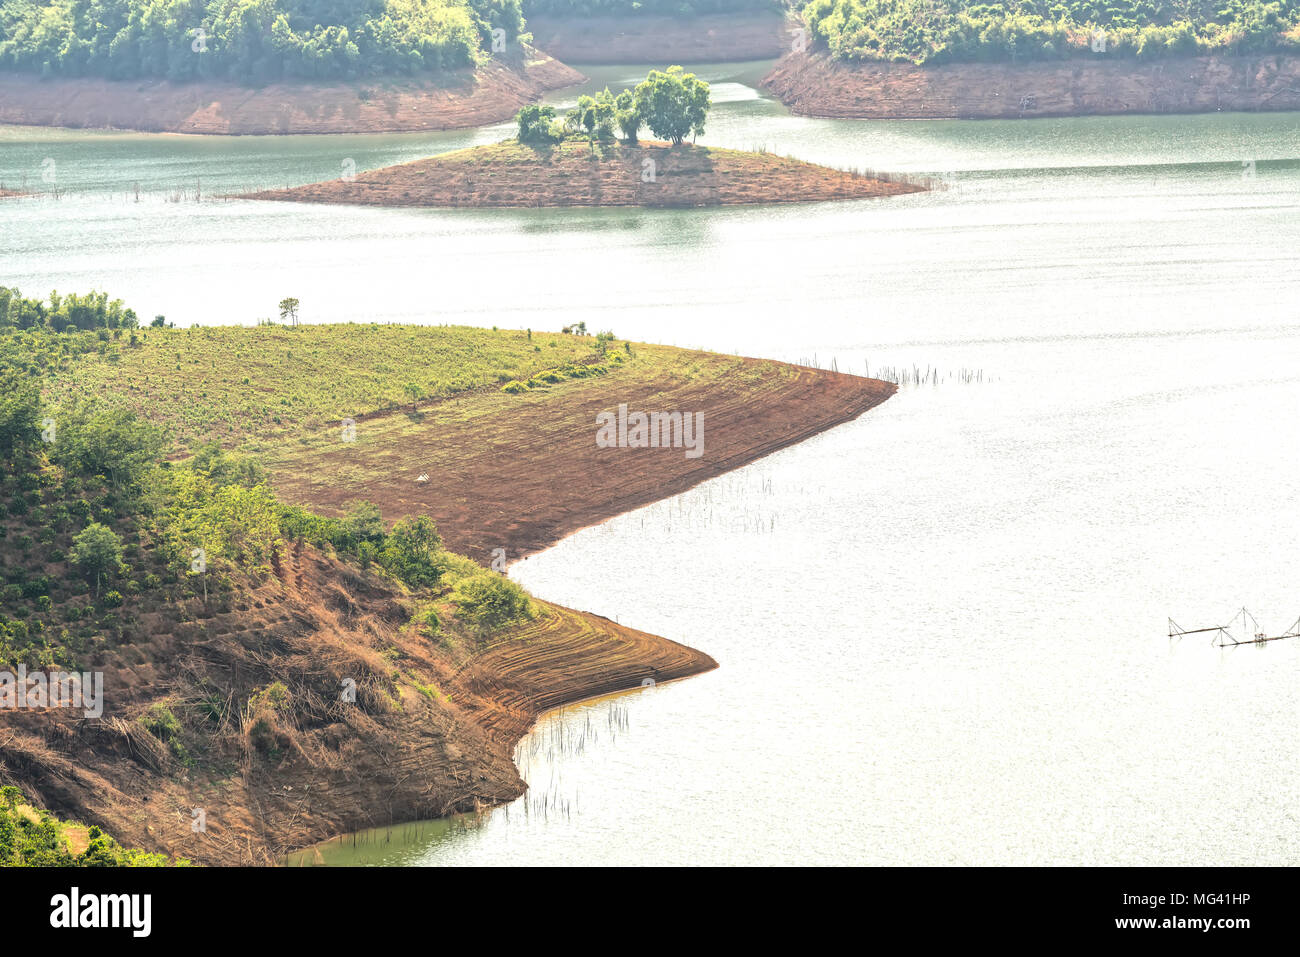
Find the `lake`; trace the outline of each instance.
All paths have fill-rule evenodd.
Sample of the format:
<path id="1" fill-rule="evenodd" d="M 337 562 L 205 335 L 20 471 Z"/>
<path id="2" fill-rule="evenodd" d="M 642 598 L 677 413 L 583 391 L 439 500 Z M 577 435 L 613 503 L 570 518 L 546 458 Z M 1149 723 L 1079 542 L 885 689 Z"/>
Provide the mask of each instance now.
<path id="1" fill-rule="evenodd" d="M 695 67 L 715 87 L 705 144 L 767 150 L 832 165 L 939 177 L 945 189 L 878 202 L 706 210 L 437 211 L 306 206 L 213 199 L 220 192 L 316 180 L 505 137 L 509 126 L 439 134 L 231 139 L 0 128 L 0 183 L 60 192 L 0 205 L 0 281 L 32 295 L 99 288 L 178 324 L 255 323 L 288 294 L 301 298 L 303 321 L 402 321 L 552 329 L 580 320 L 629 338 L 867 371 L 916 368 L 924 379 L 858 420 L 675 497 L 583 531 L 511 571 L 536 594 L 695 646 L 721 662 L 718 672 L 550 715 L 519 748 L 530 795 L 486 815 L 381 832 L 322 849 L 327 861 L 412 863 L 1297 864 L 1299 641 L 1219 650 L 1203 635 L 1167 638 L 1168 616 L 1189 628 L 1225 622 L 1245 604 L 1271 634 L 1300 617 L 1297 415 L 1300 411 L 1300 114 L 901 122 L 797 118 L 755 89 L 763 64 Z M 596 89 L 645 74 L 639 66 L 590 69 Z"/>

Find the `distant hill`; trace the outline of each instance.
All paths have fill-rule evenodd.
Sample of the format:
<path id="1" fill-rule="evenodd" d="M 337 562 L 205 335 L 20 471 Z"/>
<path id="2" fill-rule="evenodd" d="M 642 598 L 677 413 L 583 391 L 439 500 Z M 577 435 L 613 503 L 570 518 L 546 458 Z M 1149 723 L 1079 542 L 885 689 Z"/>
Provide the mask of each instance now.
<path id="1" fill-rule="evenodd" d="M 1300 50 L 1300 0 L 1265 3 L 1258 0 L 1185 0 L 1111 0 L 1105 4 L 1083 0 L 1019 0 L 990 4 L 945 0 L 814 0 L 803 7 L 803 17 L 817 45 L 837 60 L 938 64 L 950 62 L 1004 62 L 1051 61 L 1079 55 L 1153 58 L 1221 53 L 1242 54 Z"/>
<path id="2" fill-rule="evenodd" d="M 266 0 L 243 4 L 228 0 L 104 0 L 93 5 L 65 0 L 7 0 L 0 7 L 0 69 L 50 76 L 116 79 L 227 80 L 257 84 L 288 80 L 331 80 L 416 75 L 475 66 L 520 38 L 524 25 L 519 0 Z"/>
<path id="3" fill-rule="evenodd" d="M 639 16 L 657 17 L 670 16 L 681 18 L 721 13 L 779 10 L 786 6 L 780 0 L 524 0 L 524 12 L 526 16 L 545 15 L 558 17 Z"/>

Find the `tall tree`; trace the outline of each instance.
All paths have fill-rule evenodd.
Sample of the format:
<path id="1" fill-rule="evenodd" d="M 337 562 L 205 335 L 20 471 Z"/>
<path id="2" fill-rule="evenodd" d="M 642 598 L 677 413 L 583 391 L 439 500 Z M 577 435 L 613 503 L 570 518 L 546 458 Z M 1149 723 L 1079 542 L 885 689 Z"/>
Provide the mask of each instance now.
<path id="1" fill-rule="evenodd" d="M 35 377 L 12 370 L 0 371 L 0 450 L 8 455 L 17 448 L 33 443 L 40 434 L 39 420 L 41 413 L 40 389 Z"/>
<path id="2" fill-rule="evenodd" d="M 667 139 L 674 145 L 680 145 L 688 135 L 697 136 L 704 132 L 705 119 L 711 104 L 709 85 L 692 74 L 685 73 L 681 66 L 672 66 L 666 71 L 652 71 L 645 80 L 634 89 L 634 97 L 646 124 L 656 136 Z"/>
<path id="3" fill-rule="evenodd" d="M 96 595 L 98 596 L 103 574 L 117 570 L 122 565 L 122 545 L 117 535 L 110 529 L 99 523 L 92 523 L 75 537 L 70 555 L 72 561 L 88 573 L 93 572 L 96 578 Z"/>
<path id="4" fill-rule="evenodd" d="M 300 302 L 297 298 L 290 297 L 280 300 L 279 307 L 280 317 L 282 322 L 287 322 L 293 326 L 298 326 L 298 315 Z"/>

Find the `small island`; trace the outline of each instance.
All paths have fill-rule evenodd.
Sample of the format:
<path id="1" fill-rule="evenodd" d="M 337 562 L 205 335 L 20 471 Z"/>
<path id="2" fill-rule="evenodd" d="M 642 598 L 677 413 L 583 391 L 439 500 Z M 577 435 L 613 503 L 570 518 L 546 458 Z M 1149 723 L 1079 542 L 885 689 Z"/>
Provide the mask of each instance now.
<path id="1" fill-rule="evenodd" d="M 810 202 L 883 197 L 921 191 L 925 186 L 865 172 L 839 170 L 772 154 L 699 146 L 685 141 L 702 133 L 710 103 L 709 85 L 677 66 L 654 72 L 633 89 L 579 97 L 576 106 L 560 119 L 553 107 L 532 105 L 519 110 L 517 138 L 324 182 L 247 194 L 250 199 L 410 207 L 584 207 L 607 206 L 682 207 Z M 639 132 L 646 126 L 659 140 L 640 141 Z"/>

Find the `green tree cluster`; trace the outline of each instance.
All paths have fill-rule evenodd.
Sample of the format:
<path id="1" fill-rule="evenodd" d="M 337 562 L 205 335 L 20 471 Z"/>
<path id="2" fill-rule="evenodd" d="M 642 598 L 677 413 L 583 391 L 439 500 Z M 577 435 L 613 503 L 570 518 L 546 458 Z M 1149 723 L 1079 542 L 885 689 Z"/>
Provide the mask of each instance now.
<path id="1" fill-rule="evenodd" d="M 135 311 L 125 307 L 121 300 L 109 300 L 106 293 L 92 292 L 80 295 L 75 294 L 61 295 L 56 291 L 51 293 L 47 302 L 23 297 L 18 289 L 0 287 L 0 328 L 34 329 L 47 328 L 56 332 L 74 331 L 134 329 L 140 325 Z"/>
<path id="2" fill-rule="evenodd" d="M 526 592 L 517 584 L 499 574 L 486 571 L 463 579 L 453 587 L 450 597 L 456 603 L 458 617 L 480 634 L 488 634 L 510 624 L 533 618 L 536 613 Z"/>
<path id="3" fill-rule="evenodd" d="M 1145 59 L 1216 52 L 1255 53 L 1300 48 L 1300 0 L 1107 0 L 1012 0 L 1000 3 L 971 3 L 960 0 L 812 0 L 803 7 L 803 17 L 817 42 L 838 59 L 853 61 L 878 60 L 932 64 L 948 62 L 1018 62 L 1059 59 L 1072 56 L 1131 56 Z"/>
<path id="4" fill-rule="evenodd" d="M 518 142 L 531 145 L 553 144 L 573 136 L 585 137 L 592 142 L 613 140 L 617 130 L 628 144 L 636 144 L 642 127 L 648 127 L 655 136 L 679 146 L 688 137 L 702 135 L 711 100 L 709 84 L 678 66 L 671 66 L 665 71 L 654 70 L 637 87 L 614 94 L 607 88 L 593 95 L 581 95 L 562 121 L 557 120 L 554 107 L 531 105 L 517 113 Z"/>
<path id="5" fill-rule="evenodd" d="M 79 854 L 72 854 L 65 834 L 70 826 L 46 812 L 35 809 L 23 801 L 21 792 L 13 786 L 0 787 L 0 866 L 39 867 L 128 867 L 187 865 L 185 860 L 172 861 L 165 855 L 124 849 L 96 826 L 86 829 L 87 847 Z"/>
<path id="6" fill-rule="evenodd" d="M 689 17 L 708 14 L 777 10 L 782 8 L 781 0 L 525 0 L 524 9 L 525 16 L 547 15 L 560 17 L 623 16 L 662 16 Z"/>
<path id="7" fill-rule="evenodd" d="M 127 80 L 150 77 L 181 81 L 215 77 L 260 84 L 285 78 L 330 79 L 429 72 L 470 66 L 490 56 L 494 29 L 508 41 L 523 39 L 524 20 L 519 0 L 6 0 L 0 6 L 0 68 L 53 76 L 91 76 Z"/>

